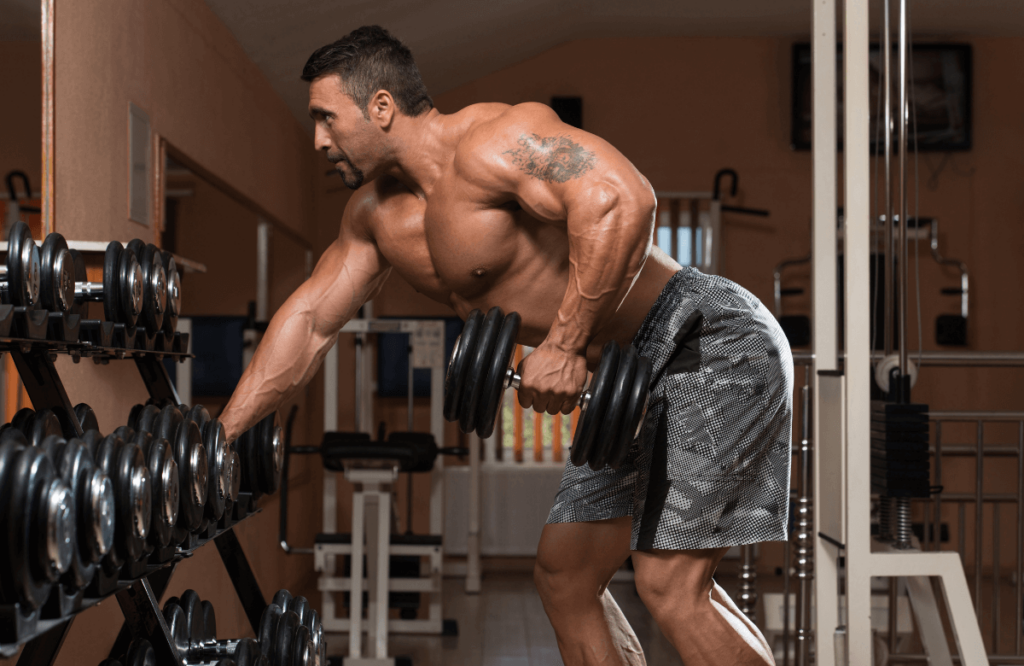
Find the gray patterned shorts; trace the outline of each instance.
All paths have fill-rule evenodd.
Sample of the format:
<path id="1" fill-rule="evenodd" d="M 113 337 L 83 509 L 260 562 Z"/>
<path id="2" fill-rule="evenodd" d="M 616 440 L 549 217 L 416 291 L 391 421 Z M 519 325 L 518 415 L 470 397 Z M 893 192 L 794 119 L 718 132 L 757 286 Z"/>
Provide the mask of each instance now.
<path id="1" fill-rule="evenodd" d="M 568 462 L 547 523 L 583 522 L 633 516 L 631 550 L 715 548 L 786 539 L 791 456 L 793 369 L 790 347 L 775 318 L 755 296 L 731 281 L 685 267 L 670 279 L 633 340 L 639 354 L 653 361 L 650 405 L 642 428 L 625 463 L 617 470 L 607 468 L 597 471 Z"/>

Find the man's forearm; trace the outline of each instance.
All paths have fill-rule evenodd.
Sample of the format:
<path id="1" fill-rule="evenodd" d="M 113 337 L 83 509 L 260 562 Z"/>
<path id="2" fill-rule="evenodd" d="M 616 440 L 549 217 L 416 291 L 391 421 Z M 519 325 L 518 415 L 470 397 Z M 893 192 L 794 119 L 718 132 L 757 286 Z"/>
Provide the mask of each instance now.
<path id="1" fill-rule="evenodd" d="M 337 337 L 337 333 L 349 316 L 326 321 L 316 315 L 312 296 L 302 293 L 302 287 L 275 314 L 221 417 L 230 442 L 253 425 L 264 415 L 275 409 L 311 380 Z"/>
<path id="2" fill-rule="evenodd" d="M 612 317 L 640 271 L 648 255 L 654 218 L 653 203 L 645 202 L 642 197 L 624 200 L 613 192 L 597 192 L 585 206 L 571 212 L 568 223 L 570 246 L 570 270 L 566 293 L 545 342 L 563 351 L 582 354 L 601 327 Z"/>

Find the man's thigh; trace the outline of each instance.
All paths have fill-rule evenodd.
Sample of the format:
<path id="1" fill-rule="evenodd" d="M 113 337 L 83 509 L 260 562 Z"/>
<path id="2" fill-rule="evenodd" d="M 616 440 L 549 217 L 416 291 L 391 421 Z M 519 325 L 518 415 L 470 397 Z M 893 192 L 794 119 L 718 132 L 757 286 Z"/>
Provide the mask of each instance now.
<path id="1" fill-rule="evenodd" d="M 712 579 L 717 567 L 728 548 L 710 548 L 708 549 L 674 550 L 649 550 L 632 552 L 632 557 L 638 590 L 642 596 L 667 595 L 682 602 L 698 603 L 707 599 L 713 584 Z"/>
<path id="2" fill-rule="evenodd" d="M 624 517 L 588 522 L 550 523 L 544 527 L 538 548 L 538 566 L 548 574 L 564 573 L 590 581 L 597 581 L 599 585 L 605 585 L 630 555 L 631 517 Z"/>

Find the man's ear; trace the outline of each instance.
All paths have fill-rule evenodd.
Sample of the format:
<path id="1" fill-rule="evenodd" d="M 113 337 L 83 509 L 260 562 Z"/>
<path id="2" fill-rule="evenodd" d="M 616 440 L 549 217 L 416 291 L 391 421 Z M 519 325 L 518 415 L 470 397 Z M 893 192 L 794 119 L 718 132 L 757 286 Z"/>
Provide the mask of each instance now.
<path id="1" fill-rule="evenodd" d="M 396 110 L 395 100 L 388 91 L 383 89 L 376 92 L 372 98 L 368 106 L 370 120 L 385 130 L 389 129 L 393 121 Z"/>

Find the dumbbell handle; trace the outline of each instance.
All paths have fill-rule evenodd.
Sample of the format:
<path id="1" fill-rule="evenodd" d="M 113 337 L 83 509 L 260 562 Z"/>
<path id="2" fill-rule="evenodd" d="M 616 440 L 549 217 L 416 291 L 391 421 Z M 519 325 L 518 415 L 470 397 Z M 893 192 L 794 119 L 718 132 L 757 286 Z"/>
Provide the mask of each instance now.
<path id="1" fill-rule="evenodd" d="M 211 659 L 228 658 L 233 656 L 241 639 L 231 639 L 204 643 L 190 646 L 186 659 L 186 664 L 191 663 L 198 663 L 207 661 Z"/>
<path id="2" fill-rule="evenodd" d="M 509 367 L 506 372 L 504 383 L 504 389 L 508 389 L 510 387 L 516 390 L 519 390 L 521 385 L 521 376 L 511 367 Z M 585 408 L 589 402 L 591 395 L 590 391 L 585 390 L 580 396 L 577 402 L 578 406 Z"/>
<path id="3" fill-rule="evenodd" d="M 104 297 L 104 287 L 103 283 L 97 282 L 75 282 L 75 298 L 84 301 L 103 301 Z"/>

